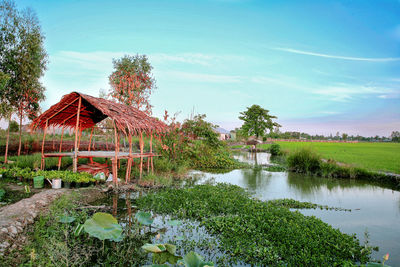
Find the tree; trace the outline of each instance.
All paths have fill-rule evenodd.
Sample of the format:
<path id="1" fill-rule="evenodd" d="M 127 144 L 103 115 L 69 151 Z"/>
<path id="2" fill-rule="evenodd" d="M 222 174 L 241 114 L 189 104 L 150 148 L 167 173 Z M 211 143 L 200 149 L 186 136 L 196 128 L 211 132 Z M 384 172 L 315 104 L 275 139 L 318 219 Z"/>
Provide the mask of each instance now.
<path id="1" fill-rule="evenodd" d="M 400 142 L 400 132 L 398 131 L 393 131 L 391 134 L 391 138 L 393 142 Z"/>
<path id="2" fill-rule="evenodd" d="M 1 27 L 0 44 L 0 67 L 0 71 L 10 76 L 10 78 L 6 86 L 1 90 L 0 95 L 2 102 L 8 101 L 15 109 L 19 117 L 20 129 L 18 155 L 20 155 L 21 149 L 21 128 L 23 119 L 26 115 L 30 119 L 34 118 L 40 110 L 39 102 L 44 100 L 44 88 L 39 80 L 43 76 L 47 63 L 47 54 L 43 46 L 44 38 L 36 14 L 30 9 L 26 9 L 21 12 L 16 9 L 15 5 L 12 1 L 4 0 L 0 4 L 0 23 Z"/>
<path id="3" fill-rule="evenodd" d="M 342 133 L 342 138 L 345 142 L 347 140 L 348 136 L 348 134 L 344 133 Z"/>
<path id="4" fill-rule="evenodd" d="M 274 127 L 280 127 L 282 126 L 272 120 L 277 118 L 277 117 L 269 114 L 269 110 L 264 109 L 258 105 L 253 105 L 250 107 L 248 107 L 246 111 L 240 113 L 239 119 L 245 121 L 241 128 L 242 133 L 248 136 L 255 135 L 258 140 L 259 137 L 263 137 L 267 134 L 267 130 L 272 131 Z"/>
<path id="5" fill-rule="evenodd" d="M 152 75 L 152 67 L 146 55 L 140 55 L 138 54 L 134 56 L 130 56 L 126 55 L 120 59 L 113 59 L 114 71 L 109 77 L 109 81 L 111 86 L 110 96 L 118 101 L 127 105 L 131 105 L 151 115 L 151 107 L 149 100 L 152 91 L 156 89 L 155 80 Z"/>
<path id="6" fill-rule="evenodd" d="M 198 114 L 192 119 L 187 119 L 182 125 L 182 129 L 184 134 L 191 139 L 195 140 L 199 138 L 204 139 L 207 144 L 213 147 L 218 147 L 222 144 L 218 138 L 218 134 L 213 130 L 219 126 L 211 124 L 213 123 L 205 121 L 206 115 L 204 114 Z"/>

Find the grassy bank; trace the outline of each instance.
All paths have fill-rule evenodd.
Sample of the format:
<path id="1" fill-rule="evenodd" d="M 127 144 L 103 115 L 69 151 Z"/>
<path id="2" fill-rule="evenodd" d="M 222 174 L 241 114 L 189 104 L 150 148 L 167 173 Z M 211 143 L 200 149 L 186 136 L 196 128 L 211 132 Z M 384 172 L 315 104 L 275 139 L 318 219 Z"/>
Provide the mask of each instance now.
<path id="1" fill-rule="evenodd" d="M 299 211 L 292 212 L 289 208 L 306 207 L 315 208 L 311 203 L 303 204 L 286 200 L 271 202 L 263 202 L 251 199 L 244 189 L 234 185 L 218 184 L 217 186 L 209 185 L 200 185 L 192 188 L 178 189 L 170 189 L 157 193 L 149 194 L 137 200 L 137 204 L 140 209 L 147 209 L 157 213 L 166 214 L 182 219 L 197 220 L 211 233 L 219 238 L 219 249 L 227 252 L 231 255 L 234 262 L 242 261 L 249 264 L 258 265 L 317 266 L 330 266 L 337 265 L 341 266 L 355 262 L 365 262 L 369 259 L 370 249 L 361 245 L 355 236 L 345 234 L 314 217 L 303 216 Z"/>
<path id="2" fill-rule="evenodd" d="M 313 142 L 276 142 L 281 146 L 281 150 L 290 152 L 305 147 L 311 148 L 321 155 L 322 158 L 329 160 L 329 159 L 356 167 L 372 171 L 380 171 L 400 174 L 400 143 L 335 143 Z M 256 146 L 261 149 L 268 149 L 271 144 L 263 144 Z"/>
<path id="3" fill-rule="evenodd" d="M 286 158 L 286 163 L 290 171 L 316 176 L 332 178 L 344 178 L 368 180 L 385 184 L 395 189 L 400 189 L 400 178 L 393 175 L 387 175 L 383 173 L 365 170 L 364 168 L 338 165 L 337 163 L 331 160 L 326 161 L 321 158 L 322 156 L 314 150 L 307 147 L 303 147 L 288 154 Z"/>

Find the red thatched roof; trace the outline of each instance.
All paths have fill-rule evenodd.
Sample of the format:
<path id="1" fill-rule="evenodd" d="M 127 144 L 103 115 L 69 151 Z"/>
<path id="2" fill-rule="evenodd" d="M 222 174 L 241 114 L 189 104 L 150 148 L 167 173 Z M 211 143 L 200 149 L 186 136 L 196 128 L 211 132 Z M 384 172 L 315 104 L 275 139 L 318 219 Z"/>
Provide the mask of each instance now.
<path id="1" fill-rule="evenodd" d="M 104 119 L 108 117 L 115 121 L 117 128 L 127 134 L 136 135 L 141 132 L 150 133 L 157 133 L 164 132 L 166 128 L 165 124 L 157 119 L 149 116 L 143 112 L 133 107 L 118 103 L 108 100 L 91 96 L 76 92 L 71 93 L 63 96 L 60 102 L 52 106 L 46 111 L 32 122 L 30 127 L 33 131 L 38 128 L 45 128 L 46 122 L 48 119 L 48 126 L 63 126 L 72 128 L 76 127 L 77 114 L 79 99 L 79 97 L 82 97 L 79 122 L 81 126 L 81 129 L 91 128 L 92 127 Z"/>

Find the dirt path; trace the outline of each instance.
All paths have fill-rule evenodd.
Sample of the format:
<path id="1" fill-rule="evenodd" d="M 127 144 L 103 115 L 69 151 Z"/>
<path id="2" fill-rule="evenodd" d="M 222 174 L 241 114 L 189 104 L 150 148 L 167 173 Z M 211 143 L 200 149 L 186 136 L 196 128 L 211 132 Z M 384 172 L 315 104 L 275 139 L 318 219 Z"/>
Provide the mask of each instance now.
<path id="1" fill-rule="evenodd" d="M 29 198 L 24 199 L 16 203 L 0 208 L 0 253 L 3 253 L 6 249 L 17 245 L 14 241 L 15 241 L 24 230 L 27 225 L 33 223 L 36 217 L 45 209 L 57 198 L 68 191 L 67 189 L 48 189 L 36 194 Z M 20 241 L 23 242 L 25 237 L 22 236 Z"/>

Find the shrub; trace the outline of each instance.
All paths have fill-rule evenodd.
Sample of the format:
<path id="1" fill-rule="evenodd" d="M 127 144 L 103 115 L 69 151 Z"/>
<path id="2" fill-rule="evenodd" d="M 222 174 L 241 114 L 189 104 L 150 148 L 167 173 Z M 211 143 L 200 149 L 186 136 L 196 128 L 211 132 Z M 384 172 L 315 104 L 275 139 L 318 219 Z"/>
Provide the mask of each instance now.
<path id="1" fill-rule="evenodd" d="M 270 152 L 272 156 L 276 156 L 280 155 L 281 148 L 279 144 L 275 143 L 273 143 L 270 147 Z"/>
<path id="2" fill-rule="evenodd" d="M 18 132 L 19 130 L 19 125 L 16 121 L 12 120 L 11 122 L 10 120 L 9 129 L 10 127 L 10 132 Z"/>
<path id="3" fill-rule="evenodd" d="M 319 172 L 320 171 L 321 159 L 319 155 L 314 151 L 308 148 L 301 148 L 301 149 L 294 152 L 290 154 L 287 158 L 287 163 L 290 170 L 301 173 L 310 174 L 315 174 Z"/>

